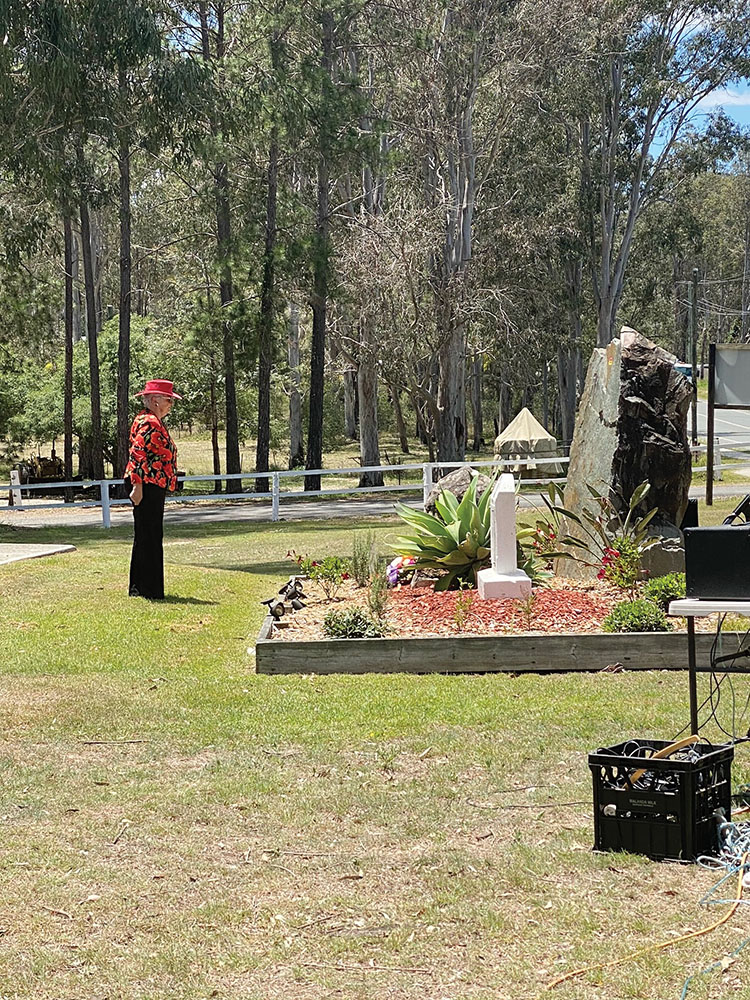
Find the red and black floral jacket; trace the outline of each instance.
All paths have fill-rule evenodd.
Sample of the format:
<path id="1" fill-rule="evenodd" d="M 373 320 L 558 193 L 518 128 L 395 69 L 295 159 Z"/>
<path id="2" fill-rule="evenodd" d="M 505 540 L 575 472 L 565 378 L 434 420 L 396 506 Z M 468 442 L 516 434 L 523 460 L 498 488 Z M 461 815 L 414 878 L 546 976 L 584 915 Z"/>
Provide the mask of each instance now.
<path id="1" fill-rule="evenodd" d="M 124 473 L 124 478 L 129 478 L 132 484 L 143 483 L 150 483 L 174 492 L 177 485 L 176 467 L 177 449 L 164 423 L 154 413 L 144 410 L 135 417 L 130 432 L 130 442 L 129 461 Z"/>

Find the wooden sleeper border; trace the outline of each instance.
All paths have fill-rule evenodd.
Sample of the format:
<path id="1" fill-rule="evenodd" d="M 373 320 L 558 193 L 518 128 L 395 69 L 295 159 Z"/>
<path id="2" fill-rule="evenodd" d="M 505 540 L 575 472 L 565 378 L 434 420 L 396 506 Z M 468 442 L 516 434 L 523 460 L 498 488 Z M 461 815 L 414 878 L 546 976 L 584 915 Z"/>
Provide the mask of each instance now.
<path id="1" fill-rule="evenodd" d="M 262 624 L 256 645 L 256 672 L 266 674 L 401 673 L 559 673 L 581 671 L 599 671 L 617 664 L 625 670 L 687 670 L 687 634 L 683 632 L 657 633 L 581 633 L 403 638 L 285 641 L 270 638 L 274 621 L 269 615 Z M 708 664 L 714 633 L 696 633 L 696 651 L 699 668 Z M 736 643 L 739 633 L 723 633 L 727 643 Z"/>

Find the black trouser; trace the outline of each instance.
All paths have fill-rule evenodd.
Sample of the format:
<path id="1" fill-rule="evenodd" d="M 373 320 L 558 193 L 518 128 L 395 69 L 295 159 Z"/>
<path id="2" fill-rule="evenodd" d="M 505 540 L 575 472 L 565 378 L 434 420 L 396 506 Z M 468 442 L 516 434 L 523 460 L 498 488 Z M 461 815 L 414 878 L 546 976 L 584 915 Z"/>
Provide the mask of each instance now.
<path id="1" fill-rule="evenodd" d="M 166 489 L 144 482 L 142 502 L 133 508 L 134 520 L 134 541 L 130 567 L 129 596 L 140 596 L 152 599 L 164 599 L 163 541 L 163 516 L 166 493 Z"/>

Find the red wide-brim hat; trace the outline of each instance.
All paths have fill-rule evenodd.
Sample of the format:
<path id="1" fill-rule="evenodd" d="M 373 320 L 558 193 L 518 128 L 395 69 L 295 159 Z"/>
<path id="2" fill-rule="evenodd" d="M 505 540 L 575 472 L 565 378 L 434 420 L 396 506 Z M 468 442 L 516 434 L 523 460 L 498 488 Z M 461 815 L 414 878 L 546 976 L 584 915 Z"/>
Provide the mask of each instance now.
<path id="1" fill-rule="evenodd" d="M 182 399 L 182 397 L 173 390 L 173 382 L 165 379 L 153 379 L 147 381 L 143 390 L 135 394 L 136 396 L 151 395 L 160 395 L 176 399 Z"/>

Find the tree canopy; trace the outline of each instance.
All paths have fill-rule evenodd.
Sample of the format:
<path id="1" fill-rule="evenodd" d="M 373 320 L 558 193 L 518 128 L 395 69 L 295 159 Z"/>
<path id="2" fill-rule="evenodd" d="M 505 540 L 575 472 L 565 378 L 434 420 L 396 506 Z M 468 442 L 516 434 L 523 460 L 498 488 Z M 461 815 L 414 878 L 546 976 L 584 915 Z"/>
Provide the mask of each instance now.
<path id="1" fill-rule="evenodd" d="M 321 468 L 327 450 L 343 438 L 358 439 L 362 466 L 380 465 L 382 429 L 394 430 L 405 453 L 416 434 L 438 461 L 462 460 L 527 404 L 559 438 L 570 440 L 586 359 L 627 323 L 685 358 L 689 284 L 698 269 L 697 321 L 701 342 L 750 339 L 750 136 L 717 107 L 724 89 L 750 77 L 750 10 L 742 0 L 556 0 L 394 0 L 272 0 L 268 5 L 217 0 L 45 0 L 0 4 L 0 430 L 7 461 L 30 442 L 64 437 L 83 475 L 121 472 L 136 381 L 153 376 L 174 378 L 186 398 L 182 418 L 212 432 L 214 473 L 239 472 L 241 443 L 253 440 L 258 471 L 272 468 L 271 451 L 289 441 L 289 463 Z M 380 485 L 378 475 L 363 473 L 363 484 Z"/>

